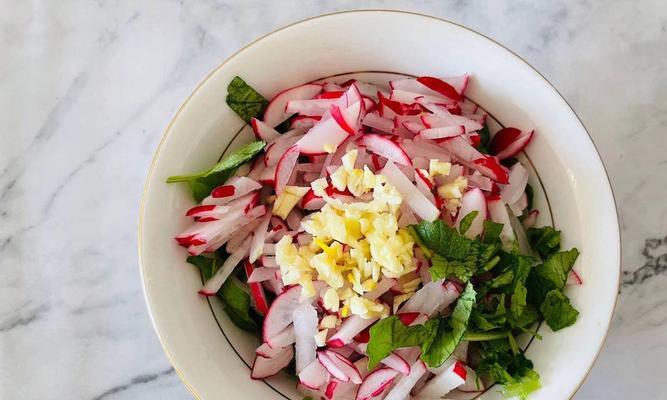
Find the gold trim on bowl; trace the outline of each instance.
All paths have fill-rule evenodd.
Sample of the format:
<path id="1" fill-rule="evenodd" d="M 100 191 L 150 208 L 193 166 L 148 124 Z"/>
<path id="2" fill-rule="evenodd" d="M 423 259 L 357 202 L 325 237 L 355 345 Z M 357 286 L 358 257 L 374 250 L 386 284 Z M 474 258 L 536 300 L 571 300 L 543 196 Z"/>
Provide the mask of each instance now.
<path id="1" fill-rule="evenodd" d="M 208 73 L 198 84 L 178 109 L 166 128 L 151 161 L 148 173 L 143 188 L 139 214 L 138 237 L 138 251 L 140 272 L 145 299 L 151 321 L 160 343 L 166 355 L 178 376 L 196 399 L 201 400 L 200 396 L 195 389 L 185 378 L 183 372 L 179 370 L 173 357 L 164 345 L 164 341 L 155 322 L 146 290 L 142 254 L 142 230 L 144 210 L 148 183 L 154 171 L 157 157 L 174 123 L 187 104 L 197 91 L 219 70 L 240 53 L 256 43 L 276 33 L 305 22 L 336 15 L 359 13 L 390 13 L 412 15 L 431 19 L 453 25 L 466 30 L 484 38 L 503 48 L 524 63 L 541 77 L 562 99 L 579 122 L 588 136 L 602 165 L 612 196 L 617 217 L 617 229 L 620 237 L 620 225 L 618 221 L 618 208 L 607 170 L 593 139 L 580 118 L 569 103 L 548 79 L 523 58 L 510 49 L 493 39 L 464 25 L 442 18 L 420 13 L 388 9 L 359 9 L 334 12 L 307 18 L 284 26 L 257 38 L 234 53 Z M 605 334 L 600 347 L 587 372 L 579 383 L 576 389 L 569 396 L 570 400 L 583 384 L 590 373 L 594 364 L 601 352 L 608 335 L 610 326 L 618 303 L 618 293 L 608 322 Z M 620 291 L 621 249 L 619 242 L 618 264 L 619 281 L 617 293 Z"/>

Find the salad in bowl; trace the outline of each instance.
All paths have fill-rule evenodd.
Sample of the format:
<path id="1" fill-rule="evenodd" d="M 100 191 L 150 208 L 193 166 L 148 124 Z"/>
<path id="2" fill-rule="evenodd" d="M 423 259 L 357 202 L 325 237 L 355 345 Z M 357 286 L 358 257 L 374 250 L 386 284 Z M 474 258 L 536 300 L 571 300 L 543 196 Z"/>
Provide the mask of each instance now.
<path id="1" fill-rule="evenodd" d="M 541 338 L 536 329 L 544 322 L 555 332 L 575 324 L 579 314 L 563 291 L 566 285 L 584 283 L 573 268 L 579 254 L 578 249 L 561 250 L 561 232 L 549 226 L 536 227 L 539 210 L 533 208 L 529 168 L 516 157 L 538 132 L 489 126 L 487 113 L 465 96 L 469 75 L 447 78 L 427 76 L 400 78 L 380 86 L 354 79 L 343 82 L 317 81 L 285 89 L 269 101 L 238 76 L 229 83 L 227 105 L 252 127 L 256 140 L 241 146 L 202 173 L 169 177 L 168 183 L 187 183 L 197 204 L 184 212 L 193 222 L 174 239 L 187 250 L 187 261 L 199 269 L 205 282 L 197 295 L 219 298 L 232 322 L 258 339 L 250 377 L 263 380 L 284 371 L 294 377 L 302 395 L 315 399 L 474 398 L 498 382 L 504 395 L 524 399 L 540 387 L 540 378 L 520 343 Z"/>

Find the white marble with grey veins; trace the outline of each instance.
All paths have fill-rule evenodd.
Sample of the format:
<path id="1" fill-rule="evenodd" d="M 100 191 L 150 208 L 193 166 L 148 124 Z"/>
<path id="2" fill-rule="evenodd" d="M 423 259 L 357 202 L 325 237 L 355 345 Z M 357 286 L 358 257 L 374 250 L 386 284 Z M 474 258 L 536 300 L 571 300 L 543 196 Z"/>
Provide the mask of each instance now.
<path id="1" fill-rule="evenodd" d="M 0 399 L 71 399 L 75 400 L 182 399 L 190 397 L 166 360 L 148 319 L 137 270 L 136 229 L 140 194 L 151 156 L 170 117 L 202 76 L 247 42 L 282 25 L 317 14 L 356 7 L 399 8 L 427 13 L 455 20 L 492 37 L 526 58 L 562 92 L 590 130 L 609 171 L 620 210 L 623 241 L 623 286 L 614 322 L 602 355 L 576 399 L 666 398 L 667 388 L 663 365 L 667 357 L 667 128 L 667 4 L 664 0 L 472 1 L 174 1 L 0 0 L 0 257 Z"/>

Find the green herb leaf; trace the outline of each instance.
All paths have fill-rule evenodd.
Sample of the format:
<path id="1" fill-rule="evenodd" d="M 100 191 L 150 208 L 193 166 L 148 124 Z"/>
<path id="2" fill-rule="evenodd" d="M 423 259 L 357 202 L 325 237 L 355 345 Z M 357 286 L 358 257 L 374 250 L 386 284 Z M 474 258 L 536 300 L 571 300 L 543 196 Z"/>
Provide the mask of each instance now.
<path id="1" fill-rule="evenodd" d="M 484 153 L 489 154 L 488 146 L 489 144 L 490 138 L 490 134 L 489 129 L 487 124 L 485 123 L 482 128 L 477 132 L 480 136 L 480 143 L 478 147 L 477 148 L 480 152 Z"/>
<path id="2" fill-rule="evenodd" d="M 507 397 L 515 396 L 523 400 L 525 400 L 530 393 L 540 388 L 540 380 L 539 376 L 533 369 L 533 364 L 522 353 L 512 354 L 512 347 L 508 339 L 482 343 L 482 349 L 481 353 L 482 359 L 477 370 L 477 374 L 487 374 L 490 378 L 499 383 L 504 385 L 502 392 Z"/>
<path id="3" fill-rule="evenodd" d="M 551 256 L 542 264 L 532 269 L 526 283 L 529 301 L 534 304 L 541 304 L 547 293 L 553 289 L 562 289 L 566 283 L 567 275 L 575 262 L 579 254 L 578 249 L 574 248 L 573 249 L 556 253 Z"/>
<path id="4" fill-rule="evenodd" d="M 247 123 L 249 123 L 251 118 L 258 118 L 262 115 L 265 108 L 269 103 L 269 101 L 247 84 L 244 80 L 237 76 L 232 79 L 227 88 L 228 95 L 227 93 L 226 101 L 229 107 L 234 111 Z"/>
<path id="5" fill-rule="evenodd" d="M 476 270 L 477 254 L 471 253 L 467 259 L 463 261 L 457 260 L 449 260 L 436 253 L 431 259 L 432 265 L 429 271 L 433 280 L 435 281 L 449 276 L 454 275 L 463 282 L 467 282 L 472 277 Z"/>
<path id="6" fill-rule="evenodd" d="M 531 210 L 533 209 L 534 195 L 534 191 L 531 185 L 527 183 L 525 190 L 525 191 L 527 198 L 527 210 Z"/>
<path id="7" fill-rule="evenodd" d="M 434 337 L 438 321 L 439 320 L 433 319 L 422 325 L 405 326 L 397 316 L 390 316 L 379 321 L 370 328 L 370 337 L 367 348 L 367 354 L 369 358 L 368 366 L 369 370 L 375 367 L 381 360 L 390 355 L 393 350 L 404 347 L 421 346 L 427 345 L 431 343 Z"/>
<path id="8" fill-rule="evenodd" d="M 566 327 L 570 326 L 576 322 L 579 312 L 571 305 L 568 297 L 566 296 L 559 290 L 554 289 L 548 292 L 543 302 L 540 307 L 540 309 L 548 325 L 553 331 L 557 331 Z"/>
<path id="9" fill-rule="evenodd" d="M 476 210 L 471 212 L 461 219 L 459 226 L 459 231 L 461 235 L 464 235 L 468 230 L 476 217 L 478 216 L 479 212 Z"/>
<path id="10" fill-rule="evenodd" d="M 526 232 L 528 240 L 532 248 L 536 250 L 543 259 L 547 258 L 560 250 L 560 236 L 561 232 L 549 226 L 538 228 L 529 228 Z"/>
<path id="11" fill-rule="evenodd" d="M 527 399 L 529 394 L 537 390 L 541 387 L 540 376 L 532 369 L 524 372 L 524 375 L 505 384 L 501 392 L 504 397 L 509 398 L 517 398 L 521 400 Z"/>
<path id="12" fill-rule="evenodd" d="M 192 190 L 193 196 L 198 203 L 208 195 L 216 187 L 223 184 L 234 172 L 236 168 L 254 158 L 264 147 L 265 143 L 262 141 L 254 141 L 243 146 L 225 157 L 210 169 L 193 175 L 172 176 L 167 179 L 167 183 L 182 182 L 187 182 Z"/>
<path id="13" fill-rule="evenodd" d="M 232 321 L 240 328 L 246 331 L 255 333 L 259 331 L 259 329 L 257 325 L 250 315 L 250 309 L 251 305 L 250 296 L 238 285 L 234 279 L 227 279 L 218 293 L 222 300 L 224 309 Z"/>
<path id="14" fill-rule="evenodd" d="M 496 243 L 500 241 L 500 235 L 504 226 L 503 224 L 497 223 L 490 220 L 484 220 L 483 225 L 483 237 L 482 241 L 485 243 Z"/>
<path id="15" fill-rule="evenodd" d="M 257 324 L 250 316 L 250 296 L 238 286 L 234 279 L 227 279 L 217 294 L 223 302 L 223 308 L 234 323 L 240 328 L 247 331 L 255 333 L 259 331 Z M 201 271 L 204 281 L 208 280 L 219 268 L 224 260 L 220 257 L 211 257 L 200 255 L 198 256 L 191 256 L 186 259 L 187 262 L 197 267 Z"/>
<path id="16" fill-rule="evenodd" d="M 426 364 L 432 367 L 439 367 L 454 351 L 466 333 L 471 312 L 476 300 L 476 293 L 471 283 L 468 283 L 464 291 L 459 298 L 450 319 L 441 318 L 437 328 L 436 334 L 428 348 L 423 350 L 421 358 Z"/>
<path id="17" fill-rule="evenodd" d="M 473 241 L 459 234 L 455 229 L 445 225 L 442 220 L 437 220 L 433 222 L 424 221 L 413 226 L 420 239 L 428 248 L 445 257 L 451 260 L 464 260 L 469 254 Z"/>

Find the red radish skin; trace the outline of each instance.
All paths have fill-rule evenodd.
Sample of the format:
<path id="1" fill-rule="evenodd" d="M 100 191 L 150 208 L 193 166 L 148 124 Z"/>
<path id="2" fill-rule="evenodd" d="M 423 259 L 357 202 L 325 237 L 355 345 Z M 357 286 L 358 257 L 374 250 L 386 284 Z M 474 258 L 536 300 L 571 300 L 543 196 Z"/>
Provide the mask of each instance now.
<path id="1" fill-rule="evenodd" d="M 322 91 L 322 85 L 318 84 L 307 84 L 287 89 L 279 93 L 271 100 L 264 113 L 262 120 L 269 126 L 274 127 L 286 120 L 291 115 L 285 112 L 287 103 L 291 100 L 311 99 L 317 95 Z"/>
<path id="2" fill-rule="evenodd" d="M 486 176 L 490 177 L 492 179 L 501 184 L 505 184 L 509 183 L 509 173 L 494 157 L 488 156 L 473 161 L 474 164 L 479 171 Z"/>
<path id="3" fill-rule="evenodd" d="M 437 78 L 425 76 L 417 78 L 417 81 L 422 84 L 428 88 L 437 92 L 446 97 L 460 102 L 463 98 L 456 90 L 453 86 L 446 82 Z"/>
<path id="4" fill-rule="evenodd" d="M 339 125 L 332 117 L 326 120 L 323 119 L 302 137 L 297 143 L 303 155 L 320 155 L 325 154 L 324 145 L 331 145 L 336 148 L 343 143 L 346 139 L 350 137 L 350 133 Z M 352 128 L 349 121 L 355 121 L 353 130 L 359 127 L 357 123 L 361 112 L 361 104 L 358 102 L 342 111 L 341 109 L 342 119 Z"/>
<path id="5" fill-rule="evenodd" d="M 397 316 L 402 323 L 407 326 L 409 326 L 422 314 L 418 312 L 403 312 L 405 313 L 401 313 L 397 314 Z"/>
<path id="6" fill-rule="evenodd" d="M 255 307 L 257 311 L 260 315 L 266 315 L 269 308 L 265 293 L 263 288 L 260 283 L 248 283 L 250 288 L 252 297 L 254 301 Z M 254 270 L 253 265 L 249 262 L 245 260 L 244 267 L 247 278 L 251 276 Z"/>
<path id="7" fill-rule="evenodd" d="M 267 143 L 276 139 L 281 136 L 279 132 L 278 132 L 270 126 L 258 119 L 253 117 L 250 121 L 251 125 L 256 138 L 263 141 Z"/>
<path id="8" fill-rule="evenodd" d="M 390 368 L 379 368 L 367 375 L 359 387 L 356 395 L 355 400 L 368 400 L 380 395 L 384 390 L 392 384 L 398 372 Z"/>
<path id="9" fill-rule="evenodd" d="M 337 122 L 339 126 L 349 134 L 353 135 L 357 132 L 353 128 L 349 126 L 347 122 L 344 118 L 339 107 L 335 104 L 330 106 L 330 111 L 333 119 Z"/>
<path id="10" fill-rule="evenodd" d="M 412 161 L 400 145 L 382 136 L 374 134 L 365 134 L 356 142 L 360 145 L 365 146 L 372 152 L 391 160 L 396 163 L 407 166 L 412 166 Z"/>
<path id="11" fill-rule="evenodd" d="M 271 358 L 265 358 L 257 355 L 253 364 L 251 376 L 252 379 L 265 379 L 278 373 L 289 364 L 294 354 L 292 346 L 290 346 L 285 348 L 277 355 Z"/>
<path id="12" fill-rule="evenodd" d="M 276 193 L 280 195 L 290 179 L 299 156 L 299 147 L 295 145 L 289 148 L 280 159 L 276 167 L 275 179 Z"/>

